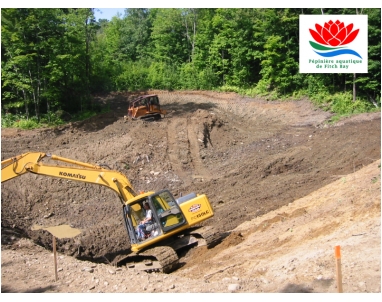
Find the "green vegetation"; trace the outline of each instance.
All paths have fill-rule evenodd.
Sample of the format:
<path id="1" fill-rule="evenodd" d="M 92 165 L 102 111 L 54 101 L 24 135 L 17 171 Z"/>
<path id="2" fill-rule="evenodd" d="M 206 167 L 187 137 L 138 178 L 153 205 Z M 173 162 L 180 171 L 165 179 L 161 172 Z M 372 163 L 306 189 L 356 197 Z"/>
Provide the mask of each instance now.
<path id="1" fill-rule="evenodd" d="M 356 113 L 380 110 L 381 96 L 381 10 L 377 8 L 366 8 L 361 11 L 368 16 L 368 73 L 355 75 L 351 74 L 300 74 L 298 69 L 299 53 L 299 14 L 322 14 L 321 9 L 302 8 L 296 9 L 229 8 L 211 9 L 181 8 L 165 9 L 125 9 L 124 17 L 96 22 L 92 8 L 66 9 L 3 8 L 1 33 L 2 61 L 2 127 L 13 127 L 30 128 L 56 125 L 64 122 L 58 112 L 66 112 L 74 118 L 83 119 L 99 112 L 92 103 L 91 94 L 118 91 L 134 91 L 151 89 L 174 90 L 212 90 L 238 93 L 243 95 L 263 97 L 268 100 L 282 100 L 308 98 L 319 108 L 335 113 L 333 120 Z M 340 8 L 336 9 L 324 9 L 326 15 L 356 14 L 355 9 Z M 357 97 L 353 100 L 353 87 Z"/>
<path id="2" fill-rule="evenodd" d="M 71 116 L 70 120 L 65 120 L 60 117 L 59 111 L 55 113 L 50 112 L 42 115 L 39 121 L 36 116 L 28 117 L 23 114 L 16 114 L 6 113 L 2 112 L 1 121 L 1 128 L 9 128 L 32 129 L 44 127 L 49 127 L 61 125 L 69 122 L 82 121 L 97 115 L 108 111 L 107 108 L 101 112 L 97 111 L 85 111 L 79 112 Z"/>

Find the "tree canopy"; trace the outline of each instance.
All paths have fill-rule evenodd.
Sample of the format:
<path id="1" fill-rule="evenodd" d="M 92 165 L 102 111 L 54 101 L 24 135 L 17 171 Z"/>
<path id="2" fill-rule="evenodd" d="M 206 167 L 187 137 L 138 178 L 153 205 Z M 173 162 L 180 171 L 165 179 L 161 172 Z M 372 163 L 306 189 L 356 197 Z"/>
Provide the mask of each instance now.
<path id="1" fill-rule="evenodd" d="M 173 90 L 190 89 L 234 91 L 251 95 L 260 95 L 271 99 L 295 96 L 307 96 L 324 108 L 328 104 L 347 102 L 354 85 L 357 89 L 357 101 L 352 111 L 367 110 L 380 105 L 381 89 L 381 10 L 376 8 L 364 8 L 361 13 L 368 15 L 368 59 L 369 73 L 363 74 L 299 74 L 299 15 L 304 14 L 357 14 L 356 9 L 258 8 L 154 8 L 126 8 L 123 16 L 95 21 L 93 8 L 64 9 L 56 8 L 3 8 L 1 17 L 2 79 L 2 112 L 23 112 L 28 118 L 33 116 L 40 120 L 41 115 L 51 113 L 60 109 L 71 113 L 86 110 L 92 107 L 91 97 L 93 93 L 128 90 L 159 89 Z M 336 106 L 331 106 L 329 110 L 335 110 Z"/>

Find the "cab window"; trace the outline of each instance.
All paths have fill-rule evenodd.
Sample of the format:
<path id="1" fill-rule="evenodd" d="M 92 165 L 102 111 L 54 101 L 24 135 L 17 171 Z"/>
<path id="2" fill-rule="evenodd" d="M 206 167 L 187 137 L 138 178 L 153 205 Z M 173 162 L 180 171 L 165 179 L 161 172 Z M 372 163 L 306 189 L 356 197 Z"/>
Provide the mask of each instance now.
<path id="1" fill-rule="evenodd" d="M 154 205 L 156 213 L 160 221 L 161 226 L 165 232 L 170 230 L 185 223 L 186 222 L 185 218 L 178 205 L 173 197 L 169 191 L 163 191 L 151 197 L 153 206 Z"/>

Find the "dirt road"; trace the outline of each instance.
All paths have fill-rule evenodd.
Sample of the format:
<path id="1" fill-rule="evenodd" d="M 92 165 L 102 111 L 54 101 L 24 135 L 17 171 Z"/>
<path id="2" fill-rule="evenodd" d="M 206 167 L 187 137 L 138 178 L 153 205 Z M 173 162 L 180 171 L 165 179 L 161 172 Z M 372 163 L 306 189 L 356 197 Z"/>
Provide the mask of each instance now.
<path id="1" fill-rule="evenodd" d="M 123 121 L 130 94 L 117 94 L 96 97 L 95 101 L 110 104 L 111 112 L 85 121 L 55 128 L 29 131 L 2 129 L 1 151 L 2 160 L 28 151 L 40 151 L 91 163 L 104 164 L 127 175 L 137 191 L 170 189 L 176 197 L 191 192 L 206 193 L 213 204 L 215 216 L 205 223 L 220 230 L 226 236 L 222 243 L 209 250 L 199 247 L 181 255 L 182 267 L 168 275 L 132 271 L 107 265 L 117 255 L 128 250 L 129 246 L 120 211 L 120 204 L 114 193 L 102 187 L 33 175 L 26 175 L 1 184 L 2 213 L 2 292 L 289 292 L 336 292 L 333 246 L 342 245 L 344 292 L 380 292 L 380 182 L 381 126 L 380 113 L 359 115 L 328 125 L 329 114 L 313 107 L 308 101 L 270 102 L 228 94 L 205 92 L 157 92 L 163 105 L 169 113 L 162 121 L 149 123 Z M 46 225 L 70 224 L 83 232 L 74 239 L 63 239 L 58 241 L 59 263 L 59 281 L 55 282 L 52 273 L 52 237 L 46 231 L 31 231 L 33 224 Z"/>

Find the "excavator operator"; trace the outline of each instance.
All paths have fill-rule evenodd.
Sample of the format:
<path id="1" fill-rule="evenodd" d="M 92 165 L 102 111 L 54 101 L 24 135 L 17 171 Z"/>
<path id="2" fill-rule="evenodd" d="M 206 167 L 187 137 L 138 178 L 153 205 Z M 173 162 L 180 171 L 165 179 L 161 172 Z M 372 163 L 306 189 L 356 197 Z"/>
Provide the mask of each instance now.
<path id="1" fill-rule="evenodd" d="M 143 206 L 145 210 L 145 218 L 139 223 L 137 231 L 138 231 L 138 240 L 142 241 L 146 239 L 145 236 L 146 227 L 149 225 L 151 225 L 153 223 L 152 218 L 152 212 L 147 201 L 143 201 Z"/>

